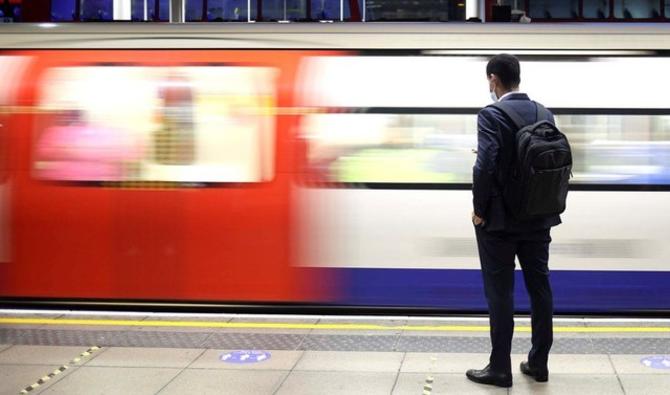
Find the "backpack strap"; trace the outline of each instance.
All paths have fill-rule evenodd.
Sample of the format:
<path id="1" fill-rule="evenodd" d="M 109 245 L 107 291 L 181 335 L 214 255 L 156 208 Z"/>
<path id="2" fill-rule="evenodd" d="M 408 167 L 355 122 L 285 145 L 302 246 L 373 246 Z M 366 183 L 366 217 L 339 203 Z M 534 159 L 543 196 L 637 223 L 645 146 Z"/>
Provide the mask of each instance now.
<path id="1" fill-rule="evenodd" d="M 551 112 L 547 109 L 541 104 L 537 102 L 533 101 L 534 104 L 535 102 L 536 108 L 536 119 L 538 123 L 541 119 L 546 121 L 551 122 Z"/>
<path id="2" fill-rule="evenodd" d="M 512 108 L 513 107 L 503 101 L 500 101 L 489 105 L 488 107 L 492 107 L 496 108 L 502 112 L 509 120 L 511 120 L 517 131 L 524 127 L 527 123 L 518 113 L 517 111 Z"/>

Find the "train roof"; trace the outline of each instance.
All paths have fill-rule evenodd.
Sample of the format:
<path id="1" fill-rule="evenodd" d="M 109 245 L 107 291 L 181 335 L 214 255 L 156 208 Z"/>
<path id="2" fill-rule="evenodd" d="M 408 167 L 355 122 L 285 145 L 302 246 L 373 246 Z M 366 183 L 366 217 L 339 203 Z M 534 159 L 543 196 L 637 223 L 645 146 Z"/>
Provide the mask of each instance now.
<path id="1" fill-rule="evenodd" d="M 486 50 L 514 49 L 553 50 L 561 49 L 592 50 L 670 50 L 670 23 L 634 23 L 630 24 L 598 23 L 527 24 L 475 23 L 208 23 L 171 24 L 167 23 L 115 23 L 84 23 L 0 24 L 0 48 L 5 49 L 146 48 L 186 48 L 332 49 L 457 49 Z"/>

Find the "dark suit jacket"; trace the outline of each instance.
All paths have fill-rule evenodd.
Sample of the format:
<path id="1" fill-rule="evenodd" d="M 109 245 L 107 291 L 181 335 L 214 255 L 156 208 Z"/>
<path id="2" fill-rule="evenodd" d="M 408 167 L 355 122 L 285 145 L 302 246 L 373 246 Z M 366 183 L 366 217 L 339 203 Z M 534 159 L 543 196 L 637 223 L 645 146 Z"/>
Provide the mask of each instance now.
<path id="1" fill-rule="evenodd" d="M 473 170 L 473 202 L 475 214 L 486 221 L 482 228 L 487 231 L 498 231 L 514 233 L 546 229 L 561 223 L 559 215 L 519 223 L 506 213 L 502 196 L 502 184 L 504 180 L 503 174 L 507 174 L 506 170 L 512 157 L 514 142 L 514 135 L 517 129 L 509 119 L 497 108 L 487 107 L 478 112 L 478 143 L 477 158 Z M 502 99 L 511 106 L 529 125 L 537 121 L 536 106 L 525 93 L 513 93 Z M 550 114 L 550 122 L 554 122 L 554 116 Z"/>

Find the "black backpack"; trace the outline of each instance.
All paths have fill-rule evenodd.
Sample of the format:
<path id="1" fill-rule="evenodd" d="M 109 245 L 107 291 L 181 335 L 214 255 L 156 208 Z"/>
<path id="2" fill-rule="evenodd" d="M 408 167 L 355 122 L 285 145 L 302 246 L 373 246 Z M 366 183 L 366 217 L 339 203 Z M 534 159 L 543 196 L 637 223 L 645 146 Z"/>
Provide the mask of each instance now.
<path id="1" fill-rule="evenodd" d="M 503 188 L 503 200 L 508 211 L 517 221 L 525 221 L 560 214 L 565 210 L 568 185 L 572 167 L 572 152 L 567 138 L 550 120 L 550 112 L 540 104 L 536 102 L 536 122 L 528 125 L 512 107 L 503 101 L 490 105 L 498 109 L 510 119 L 517 130 L 512 139 L 502 136 L 504 141 L 512 141 L 512 150 L 506 150 L 508 156 L 502 156 L 503 160 L 507 160 L 508 167 L 500 166 L 508 173 L 499 175 Z"/>

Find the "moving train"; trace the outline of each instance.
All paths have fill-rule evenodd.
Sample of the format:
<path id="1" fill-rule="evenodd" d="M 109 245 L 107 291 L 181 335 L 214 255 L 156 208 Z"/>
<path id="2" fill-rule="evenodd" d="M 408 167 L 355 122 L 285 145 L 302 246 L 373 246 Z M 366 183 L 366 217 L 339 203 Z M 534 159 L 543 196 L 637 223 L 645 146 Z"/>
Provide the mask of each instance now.
<path id="1" fill-rule="evenodd" d="M 0 25 L 0 297 L 5 302 L 132 303 L 228 306 L 312 306 L 472 312 L 486 311 L 470 213 L 477 112 L 490 102 L 484 68 L 489 56 L 503 51 L 517 55 L 522 63 L 522 90 L 555 112 L 557 124 L 572 142 L 575 165 L 563 224 L 553 229 L 550 257 L 557 313 L 661 312 L 670 310 L 670 57 L 670 25 L 366 24 L 118 24 Z M 529 309 L 522 281 L 517 282 L 517 310 Z"/>

